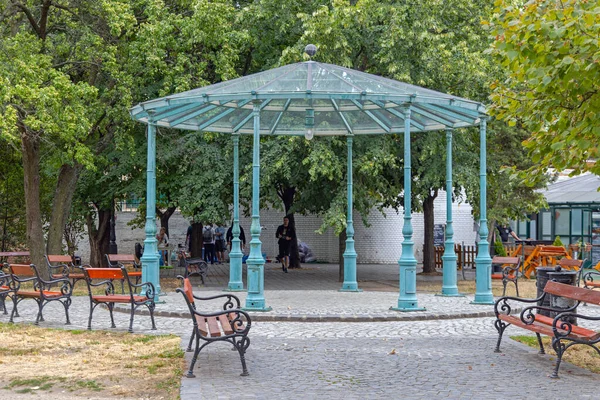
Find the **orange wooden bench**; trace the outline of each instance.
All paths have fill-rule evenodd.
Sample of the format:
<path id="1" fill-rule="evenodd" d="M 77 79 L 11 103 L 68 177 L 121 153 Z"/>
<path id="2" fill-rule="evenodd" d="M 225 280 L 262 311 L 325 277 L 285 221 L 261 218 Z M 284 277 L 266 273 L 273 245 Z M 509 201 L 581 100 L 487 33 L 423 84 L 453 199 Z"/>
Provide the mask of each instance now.
<path id="1" fill-rule="evenodd" d="M 506 293 L 507 282 L 513 282 L 515 286 L 516 291 L 516 295 L 519 296 L 518 285 L 518 274 L 520 266 L 521 258 L 519 257 L 510 257 L 494 256 L 492 260 L 492 265 L 500 265 L 502 269 L 500 273 L 494 273 L 491 275 L 492 279 L 501 279 L 503 284 L 503 297 Z"/>
<path id="2" fill-rule="evenodd" d="M 13 307 L 10 318 L 10 322 L 13 322 L 14 317 L 19 316 L 17 306 L 22 300 L 30 298 L 35 300 L 38 305 L 38 311 L 35 323 L 37 326 L 40 321 L 44 321 L 43 314 L 43 309 L 49 302 L 58 301 L 64 306 L 66 317 L 66 325 L 70 324 L 68 311 L 71 303 L 71 296 L 73 287 L 68 278 L 61 277 L 61 278 L 46 280 L 42 279 L 36 266 L 32 264 L 31 265 L 19 264 L 9 264 L 8 267 L 10 272 L 11 280 L 9 284 L 11 290 L 8 296 L 12 297 L 13 303 Z M 32 289 L 23 289 L 20 285 L 29 282 L 32 284 Z M 51 290 L 52 285 L 59 285 L 58 290 Z"/>
<path id="3" fill-rule="evenodd" d="M 155 299 L 156 292 L 153 284 L 149 282 L 139 284 L 131 282 L 131 278 L 126 268 L 122 267 L 120 268 L 84 268 L 85 281 L 87 283 L 90 302 L 90 312 L 88 322 L 88 330 L 91 330 L 93 312 L 99 304 L 105 304 L 109 311 L 111 320 L 111 329 L 116 327 L 113 316 L 113 311 L 115 303 L 131 304 L 130 321 L 128 332 L 132 333 L 135 310 L 142 305 L 146 306 L 149 310 L 152 323 L 152 330 L 156 329 L 154 317 Z M 119 280 L 127 282 L 128 294 L 115 294 L 113 280 Z M 105 294 L 94 294 L 94 288 L 104 286 L 105 290 Z M 143 290 L 141 294 L 136 294 L 137 287 Z M 93 280 L 102 280 L 98 282 L 93 283 Z"/>
<path id="4" fill-rule="evenodd" d="M 67 278 L 72 280 L 73 287 L 77 281 L 85 279 L 83 272 L 83 266 L 76 266 L 73 261 L 73 258 L 69 255 L 45 255 L 49 272 L 52 279 Z"/>
<path id="5" fill-rule="evenodd" d="M 541 355 L 545 353 L 541 338 L 542 334 L 552 337 L 552 347 L 557 353 L 557 360 L 555 369 L 551 376 L 553 378 L 558 378 L 558 372 L 564 352 L 573 345 L 582 344 L 590 346 L 600 353 L 600 332 L 575 325 L 571 318 L 598 321 L 600 318 L 577 313 L 577 308 L 581 302 L 600 305 L 600 292 L 552 281 L 548 281 L 541 296 L 536 299 L 525 299 L 505 296 L 497 300 L 494 308 L 496 316 L 495 326 L 498 331 L 499 335 L 495 352 L 500 352 L 500 345 L 503 333 L 508 326 L 513 325 L 534 332 L 537 337 Z M 571 307 L 562 309 L 534 305 L 524 308 L 519 315 L 510 315 L 515 303 L 536 303 L 543 300 L 548 295 L 558 296 L 564 299 L 570 300 L 574 303 Z M 553 318 L 534 313 L 533 312 L 542 310 L 559 313 Z"/>
<path id="6" fill-rule="evenodd" d="M 247 336 L 251 326 L 251 320 L 249 315 L 240 309 L 240 303 L 239 298 L 231 294 L 225 294 L 208 297 L 201 297 L 194 295 L 190 280 L 186 277 L 178 276 L 183 282 L 183 289 L 177 287 L 176 291 L 182 294 L 188 306 L 193 323 L 193 330 L 187 351 L 191 351 L 192 342 L 195 341 L 195 351 L 186 377 L 194 378 L 193 369 L 201 349 L 212 342 L 223 341 L 231 343 L 239 353 L 243 369 L 242 376 L 248 375 L 245 359 L 245 353 L 250 343 Z M 195 300 L 208 301 L 222 298 L 226 299 L 220 311 L 206 313 L 197 311 Z M 200 338 L 205 342 L 200 346 Z"/>

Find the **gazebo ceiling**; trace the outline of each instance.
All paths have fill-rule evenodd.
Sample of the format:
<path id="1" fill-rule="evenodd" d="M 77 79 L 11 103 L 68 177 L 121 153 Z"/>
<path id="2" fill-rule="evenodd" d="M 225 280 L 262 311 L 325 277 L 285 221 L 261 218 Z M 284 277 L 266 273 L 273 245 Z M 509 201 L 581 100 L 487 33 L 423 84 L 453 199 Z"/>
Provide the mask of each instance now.
<path id="1" fill-rule="evenodd" d="M 202 131 L 248 134 L 253 134 L 253 101 L 260 101 L 260 135 L 304 135 L 310 115 L 311 126 L 316 136 L 400 133 L 404 133 L 404 112 L 406 105 L 411 104 L 411 132 L 420 132 L 479 125 L 481 115 L 486 113 L 485 106 L 480 103 L 397 81 L 334 65 L 312 61 L 289 65 L 204 87 L 141 103 L 131 109 L 131 114 L 134 119 L 147 123 L 150 113 L 154 113 L 153 118 L 157 126 Z M 314 113 L 314 126 L 311 120 Z"/>

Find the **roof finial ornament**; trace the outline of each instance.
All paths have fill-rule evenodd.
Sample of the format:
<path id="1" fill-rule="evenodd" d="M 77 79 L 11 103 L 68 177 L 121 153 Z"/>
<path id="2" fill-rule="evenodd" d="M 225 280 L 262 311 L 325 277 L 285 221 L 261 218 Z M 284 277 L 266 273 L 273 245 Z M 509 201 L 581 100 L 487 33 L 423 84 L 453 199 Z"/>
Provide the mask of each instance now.
<path id="1" fill-rule="evenodd" d="M 308 44 L 305 48 L 304 50 L 305 52 L 310 58 L 312 61 L 312 57 L 317 53 L 317 47 L 313 44 Z"/>

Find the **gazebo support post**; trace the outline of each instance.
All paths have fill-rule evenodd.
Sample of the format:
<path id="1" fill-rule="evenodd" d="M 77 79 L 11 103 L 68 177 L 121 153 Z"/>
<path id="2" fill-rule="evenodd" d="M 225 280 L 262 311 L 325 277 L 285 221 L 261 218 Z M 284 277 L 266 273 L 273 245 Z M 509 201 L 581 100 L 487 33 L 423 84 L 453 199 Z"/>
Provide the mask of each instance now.
<path id="1" fill-rule="evenodd" d="M 144 241 L 144 251 L 141 258 L 142 266 L 142 281 L 152 283 L 156 289 L 155 300 L 158 300 L 158 294 L 161 293 L 160 283 L 159 260 L 158 245 L 156 237 L 157 228 L 156 223 L 156 130 L 156 126 L 150 117 L 147 126 L 147 181 L 146 204 L 146 216 L 145 231 L 146 237 Z"/>
<path id="2" fill-rule="evenodd" d="M 411 210 L 411 153 L 410 130 L 411 108 L 407 107 L 404 113 L 404 223 L 402 231 L 403 235 L 402 252 L 399 262 L 399 295 L 397 307 L 390 308 L 397 311 L 421 311 L 426 309 L 418 307 L 416 292 L 416 268 L 417 262 L 414 256 L 414 243 L 412 239 L 413 232 Z"/>
<path id="3" fill-rule="evenodd" d="M 457 258 L 454 247 L 452 205 L 452 193 L 453 189 L 452 176 L 452 163 L 453 159 L 452 152 L 452 129 L 447 129 L 446 132 L 446 183 L 446 196 L 447 217 L 445 235 L 445 249 L 442 257 L 443 263 L 443 277 L 442 296 L 463 296 L 458 292 L 457 281 Z"/>
<path id="4" fill-rule="evenodd" d="M 494 300 L 492 292 L 491 271 L 491 258 L 489 252 L 489 243 L 487 240 L 488 232 L 486 206 L 487 179 L 486 172 L 486 118 L 482 115 L 480 123 L 480 209 L 479 234 L 480 240 L 478 243 L 478 252 L 475 260 L 476 270 L 476 291 L 473 304 L 480 304 L 489 305 L 494 304 Z"/>
<path id="5" fill-rule="evenodd" d="M 243 255 L 241 251 L 240 244 L 241 242 L 239 238 L 240 234 L 239 221 L 239 142 L 240 136 L 238 132 L 232 135 L 233 147 L 233 195 L 234 199 L 233 208 L 233 214 L 232 239 L 231 252 L 229 253 L 230 265 L 230 273 L 228 286 L 226 291 L 244 291 L 242 276 L 242 259 Z"/>
<path id="6" fill-rule="evenodd" d="M 357 267 L 356 263 L 357 255 L 355 250 L 354 241 L 353 214 L 353 188 L 352 165 L 352 152 L 353 136 L 348 134 L 347 139 L 347 147 L 348 151 L 347 160 L 347 221 L 346 232 L 347 238 L 345 251 L 343 255 L 344 261 L 344 281 L 340 291 L 345 292 L 358 292 L 362 291 L 358 286 L 356 278 L 357 276 Z"/>
<path id="7" fill-rule="evenodd" d="M 262 254 L 262 244 L 260 240 L 261 225 L 260 224 L 260 202 L 259 204 L 260 186 L 260 102 L 256 100 L 253 103 L 253 120 L 254 124 L 253 141 L 252 209 L 251 237 L 249 258 L 247 259 L 248 291 L 244 309 L 254 311 L 270 311 L 271 307 L 266 307 L 264 295 L 264 260 Z"/>

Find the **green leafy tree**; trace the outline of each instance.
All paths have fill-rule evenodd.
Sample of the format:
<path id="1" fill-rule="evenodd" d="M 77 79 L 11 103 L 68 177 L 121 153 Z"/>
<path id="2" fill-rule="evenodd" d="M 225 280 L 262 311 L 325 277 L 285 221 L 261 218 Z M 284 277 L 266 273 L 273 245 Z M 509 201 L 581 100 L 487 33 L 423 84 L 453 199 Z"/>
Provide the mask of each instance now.
<path id="1" fill-rule="evenodd" d="M 505 0 L 495 2 L 495 13 L 490 22 L 490 30 L 495 39 L 491 51 L 506 72 L 506 76 L 495 82 L 492 97 L 496 116 L 512 125 L 521 125 L 532 134 L 525 142 L 534 165 L 529 176 L 542 175 L 549 166 L 560 170 L 573 168 L 575 174 L 588 170 L 600 175 L 599 151 L 597 144 L 600 133 L 597 116 L 600 106 L 600 51 L 597 1 L 565 0 L 561 1 L 549 0 L 530 1 L 525 3 Z"/>

